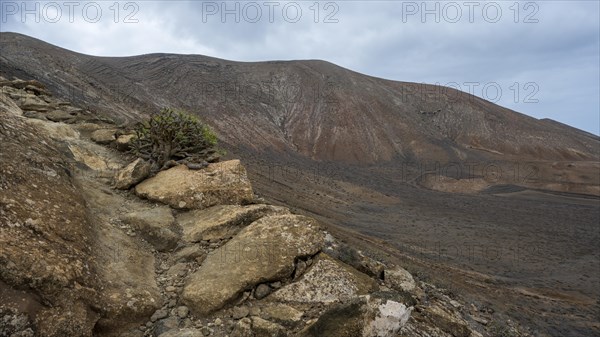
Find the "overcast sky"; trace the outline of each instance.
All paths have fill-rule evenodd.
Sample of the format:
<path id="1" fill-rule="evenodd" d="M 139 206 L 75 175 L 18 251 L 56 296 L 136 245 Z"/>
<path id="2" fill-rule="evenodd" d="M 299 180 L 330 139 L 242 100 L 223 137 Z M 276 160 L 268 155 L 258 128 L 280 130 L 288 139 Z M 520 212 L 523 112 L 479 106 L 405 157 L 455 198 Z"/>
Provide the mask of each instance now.
<path id="1" fill-rule="evenodd" d="M 157 52 L 199 54 L 239 61 L 310 59 L 323 59 L 362 73 L 394 80 L 441 84 L 458 88 L 536 118 L 551 118 L 596 134 L 600 134 L 600 11 L 598 1 L 539 1 L 535 2 L 495 1 L 482 2 L 474 1 L 302 1 L 288 2 L 266 1 L 167 1 L 92 2 L 64 1 L 1 1 L 0 30 L 23 33 L 65 48 L 87 54 L 106 56 L 123 56 Z"/>

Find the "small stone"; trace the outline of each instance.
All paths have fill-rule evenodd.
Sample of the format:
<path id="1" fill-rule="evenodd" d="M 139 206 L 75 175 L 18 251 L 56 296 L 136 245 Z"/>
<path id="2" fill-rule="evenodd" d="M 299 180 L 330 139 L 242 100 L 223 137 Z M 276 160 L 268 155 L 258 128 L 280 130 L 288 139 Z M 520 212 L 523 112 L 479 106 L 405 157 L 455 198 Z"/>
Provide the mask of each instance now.
<path id="1" fill-rule="evenodd" d="M 240 306 L 238 307 L 234 307 L 232 311 L 232 317 L 237 320 L 245 317 L 249 315 L 249 310 L 247 306 Z"/>
<path id="2" fill-rule="evenodd" d="M 282 284 L 280 281 L 276 281 L 276 282 L 271 283 L 271 287 L 274 289 L 278 289 L 281 288 Z"/>
<path id="3" fill-rule="evenodd" d="M 167 305 L 170 309 L 171 308 L 175 307 L 176 303 L 177 303 L 176 300 L 170 300 Z"/>
<path id="4" fill-rule="evenodd" d="M 177 318 L 175 317 L 168 317 L 168 318 L 157 321 L 154 327 L 153 331 L 156 335 L 160 336 L 162 334 L 172 330 L 180 328 L 179 327 L 179 322 Z"/>
<path id="5" fill-rule="evenodd" d="M 270 294 L 272 290 L 268 285 L 264 284 L 260 284 L 256 289 L 254 293 L 254 297 L 259 300 L 263 298 L 264 298 Z"/>
<path id="6" fill-rule="evenodd" d="M 307 263 L 301 260 L 296 264 L 296 269 L 294 274 L 294 278 L 295 280 L 299 278 L 306 270 L 307 268 Z"/>
<path id="7" fill-rule="evenodd" d="M 210 329 L 207 327 L 205 326 L 200 329 L 202 334 L 205 336 L 209 336 L 211 333 Z"/>
<path id="8" fill-rule="evenodd" d="M 93 132 L 91 136 L 91 139 L 95 142 L 99 144 L 105 145 L 109 144 L 115 140 L 116 139 L 115 134 L 116 130 L 110 129 L 101 129 Z"/>
<path id="9" fill-rule="evenodd" d="M 171 277 L 182 277 L 186 275 L 187 271 L 187 264 L 183 263 L 178 263 L 174 265 L 167 271 L 167 275 Z"/>
<path id="10" fill-rule="evenodd" d="M 129 134 L 127 135 L 122 135 L 117 138 L 115 143 L 117 147 L 118 150 L 122 151 L 126 151 L 130 149 L 132 142 L 135 137 L 135 135 Z"/>
<path id="11" fill-rule="evenodd" d="M 168 292 L 174 292 L 176 291 L 176 287 L 172 286 L 168 286 L 164 289 Z"/>
<path id="12" fill-rule="evenodd" d="M 248 318 L 243 318 L 237 322 L 231 332 L 231 336 L 234 337 L 247 337 L 255 335 L 253 334 L 251 326 L 252 326 L 252 321 Z"/>
<path id="13" fill-rule="evenodd" d="M 161 310 L 157 310 L 151 317 L 151 321 L 154 322 L 160 319 L 166 318 L 168 315 L 168 311 L 163 309 L 159 309 Z"/>
<path id="14" fill-rule="evenodd" d="M 250 306 L 249 313 L 252 316 L 260 316 L 261 312 L 261 309 L 259 307 L 255 306 L 251 307 Z"/>
<path id="15" fill-rule="evenodd" d="M 244 292 L 235 304 L 235 305 L 239 305 L 245 302 L 250 297 L 251 293 L 250 291 L 245 291 L 247 292 Z"/>
<path id="16" fill-rule="evenodd" d="M 216 318 L 214 322 L 215 325 L 217 326 L 221 326 L 222 324 L 222 320 L 220 318 Z"/>
<path id="17" fill-rule="evenodd" d="M 477 316 L 472 316 L 473 320 L 483 325 L 487 325 L 488 324 L 488 320 L 485 319 L 481 317 Z"/>
<path id="18" fill-rule="evenodd" d="M 207 161 L 202 163 L 186 163 L 186 166 L 191 170 L 198 170 L 206 168 L 208 165 Z"/>
<path id="19" fill-rule="evenodd" d="M 138 158 L 117 172 L 116 173 L 114 179 L 114 184 L 115 188 L 124 190 L 128 189 L 133 186 L 145 179 L 150 173 L 152 168 L 151 164 L 140 158 Z"/>
<path id="20" fill-rule="evenodd" d="M 453 307 L 458 308 L 462 307 L 462 305 L 458 302 L 454 300 L 450 300 L 450 303 Z"/>
<path id="21" fill-rule="evenodd" d="M 181 306 L 177 308 L 177 316 L 181 318 L 184 318 L 188 316 L 189 312 L 189 308 L 185 306 Z"/>
<path id="22" fill-rule="evenodd" d="M 187 318 L 184 320 L 183 321 L 183 326 L 186 328 L 190 328 L 194 326 L 194 322 L 191 319 Z"/>

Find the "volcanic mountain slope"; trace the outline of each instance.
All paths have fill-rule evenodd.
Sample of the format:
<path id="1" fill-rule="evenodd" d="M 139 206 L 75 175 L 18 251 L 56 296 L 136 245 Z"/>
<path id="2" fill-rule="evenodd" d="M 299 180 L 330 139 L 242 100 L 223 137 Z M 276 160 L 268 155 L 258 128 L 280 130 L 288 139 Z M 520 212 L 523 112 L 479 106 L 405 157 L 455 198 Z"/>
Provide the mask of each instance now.
<path id="1" fill-rule="evenodd" d="M 163 106 L 183 107 L 200 115 L 217 130 L 227 150 L 244 162 L 259 194 L 271 202 L 283 204 L 326 222 L 336 234 L 358 245 L 379 246 L 385 256 L 413 264 L 416 272 L 450 282 L 453 289 L 468 300 L 537 329 L 540 336 L 586 336 L 598 334 L 599 244 L 600 207 L 597 197 L 600 193 L 599 137 L 553 121 L 534 119 L 455 90 L 425 85 L 384 80 L 362 75 L 322 61 L 239 63 L 195 55 L 156 54 L 122 58 L 95 57 L 75 53 L 23 35 L 0 32 L 0 76 L 37 79 L 46 84 L 55 97 L 62 97 L 102 118 L 110 117 L 118 124 L 131 123 Z M 475 172 L 468 171 L 467 164 L 478 164 Z M 464 168 L 456 173 L 454 163 Z"/>
<path id="2" fill-rule="evenodd" d="M 200 114 L 219 131 L 224 141 L 235 147 L 250 145 L 255 150 L 291 151 L 309 159 L 362 164 L 385 162 L 393 159 L 440 162 L 491 159 L 514 160 L 598 160 L 599 138 L 565 126 L 552 125 L 498 106 L 474 96 L 448 88 L 385 80 L 363 75 L 323 61 L 306 61 L 241 63 L 194 55 L 155 54 L 121 58 L 88 56 L 68 51 L 19 34 L 1 33 L 0 65 L 4 76 L 38 77 L 58 94 L 73 96 L 74 100 L 119 119 L 135 120 L 137 116 L 155 111 L 158 106 L 173 106 L 186 108 Z"/>

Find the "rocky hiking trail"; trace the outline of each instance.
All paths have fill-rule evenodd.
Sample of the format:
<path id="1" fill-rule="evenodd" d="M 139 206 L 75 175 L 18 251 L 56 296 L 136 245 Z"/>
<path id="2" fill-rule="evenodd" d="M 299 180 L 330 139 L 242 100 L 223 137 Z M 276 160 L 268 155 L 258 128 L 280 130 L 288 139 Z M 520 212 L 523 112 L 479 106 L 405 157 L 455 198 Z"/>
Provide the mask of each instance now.
<path id="1" fill-rule="evenodd" d="M 325 225 L 310 217 L 293 214 L 285 207 L 269 205 L 255 195 L 242 163 L 237 160 L 212 163 L 201 170 L 179 165 L 148 178 L 149 166 L 126 152 L 131 135 L 110 121 L 54 98 L 40 82 L 0 79 L 0 140 L 3 144 L 0 183 L 0 336 L 129 336 L 177 337 L 213 336 L 222 337 L 301 336 L 381 337 L 392 336 L 452 336 L 459 337 L 491 335 L 486 330 L 489 319 L 485 311 L 473 316 L 471 308 L 450 297 L 447 291 L 418 280 L 401 267 L 372 259 L 368 252 L 358 251 L 331 235 Z M 527 336 L 516 327 L 510 327 L 513 336 Z"/>

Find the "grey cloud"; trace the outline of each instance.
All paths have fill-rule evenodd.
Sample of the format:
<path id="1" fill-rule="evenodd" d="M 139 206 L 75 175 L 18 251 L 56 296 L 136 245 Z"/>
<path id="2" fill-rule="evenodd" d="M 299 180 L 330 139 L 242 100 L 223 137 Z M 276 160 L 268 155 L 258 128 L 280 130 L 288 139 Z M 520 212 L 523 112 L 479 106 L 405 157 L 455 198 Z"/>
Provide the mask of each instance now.
<path id="1" fill-rule="evenodd" d="M 395 80 L 434 83 L 497 82 L 502 86 L 503 96 L 497 103 L 538 118 L 549 117 L 596 134 L 600 133 L 599 106 L 600 75 L 598 1 L 536 1 L 538 11 L 534 17 L 539 23 L 521 23 L 530 11 L 524 10 L 525 3 L 520 2 L 519 23 L 514 22 L 513 2 L 496 2 L 502 9 L 502 16 L 497 23 L 488 23 L 479 10 L 486 4 L 481 2 L 473 18 L 475 23 L 470 23 L 464 2 L 456 2 L 463 10 L 462 19 L 455 23 L 443 16 L 438 24 L 430 14 L 423 23 L 420 15 L 407 15 L 406 9 L 423 2 L 377 1 L 332 1 L 340 11 L 334 16 L 338 23 L 324 23 L 325 16 L 332 11 L 325 11 L 326 0 L 319 3 L 319 23 L 314 22 L 313 1 L 295 2 L 303 9 L 302 17 L 295 23 L 287 23 L 280 10 L 287 2 L 280 2 L 271 24 L 264 1 L 254 2 L 263 9 L 261 20 L 251 24 L 241 13 L 239 24 L 229 14 L 223 23 L 219 15 L 209 15 L 203 23 L 203 10 L 222 1 L 139 1 L 138 23 L 114 23 L 108 8 L 113 2 L 102 2 L 105 14 L 100 22 L 92 25 L 80 19 L 73 23 L 62 21 L 55 24 L 23 22 L 14 17 L 2 24 L 1 30 L 21 32 L 76 51 L 100 55 L 129 55 L 153 52 L 194 53 L 241 61 L 254 61 L 278 59 L 323 59 L 363 73 Z M 538 103 L 514 102 L 510 86 L 517 81 L 522 86 L 530 81 L 539 84 Z M 238 2 L 241 9 L 250 2 Z M 427 2 L 428 8 L 433 8 L 436 2 Z M 438 2 L 442 8 L 450 2 Z M 121 7 L 121 21 L 126 13 Z M 229 2 L 231 9 L 236 2 Z M 521 95 L 528 93 L 521 88 Z"/>

